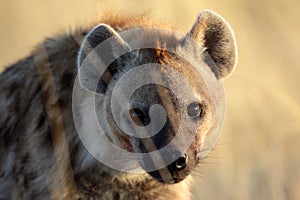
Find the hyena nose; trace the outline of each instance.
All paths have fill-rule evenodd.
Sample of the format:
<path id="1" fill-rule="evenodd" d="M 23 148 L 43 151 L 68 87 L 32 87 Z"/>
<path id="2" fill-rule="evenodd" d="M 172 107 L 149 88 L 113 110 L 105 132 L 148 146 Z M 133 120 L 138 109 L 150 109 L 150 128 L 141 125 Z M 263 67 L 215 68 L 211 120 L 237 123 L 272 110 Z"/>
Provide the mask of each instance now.
<path id="1" fill-rule="evenodd" d="M 188 160 L 188 155 L 186 154 L 184 154 L 180 156 L 175 162 L 175 167 L 176 171 L 178 171 L 182 170 L 186 167 Z"/>

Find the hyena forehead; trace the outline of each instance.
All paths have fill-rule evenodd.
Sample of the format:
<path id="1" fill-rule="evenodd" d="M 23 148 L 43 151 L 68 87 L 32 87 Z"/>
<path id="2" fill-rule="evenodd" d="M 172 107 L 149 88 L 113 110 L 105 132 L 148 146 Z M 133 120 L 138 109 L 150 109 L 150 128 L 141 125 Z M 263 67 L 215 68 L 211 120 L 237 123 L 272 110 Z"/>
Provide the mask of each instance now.
<path id="1" fill-rule="evenodd" d="M 167 85 L 178 93 L 182 94 L 187 101 L 190 99 L 196 99 L 200 102 L 205 101 L 209 101 L 209 93 L 206 80 L 208 78 L 216 80 L 216 78 L 210 70 L 207 64 L 203 62 L 201 57 L 196 55 L 187 55 L 189 56 L 188 60 L 186 54 L 190 54 L 192 53 L 186 50 L 182 50 L 181 47 L 177 47 L 176 54 L 165 51 L 160 52 L 160 58 L 159 62 L 162 63 L 160 72 L 163 80 L 165 81 Z M 209 76 L 205 76 L 202 72 L 208 73 Z M 203 67 L 206 70 L 198 70 Z M 184 102 L 189 103 L 191 102 Z"/>
<path id="2" fill-rule="evenodd" d="M 164 61 L 159 61 L 159 64 L 153 64 L 153 70 L 148 73 L 144 73 L 133 69 L 132 71 L 136 74 L 134 80 L 128 79 L 124 81 L 122 78 L 120 79 L 113 80 L 108 87 L 109 92 L 115 87 L 115 83 L 121 84 L 127 88 L 134 88 L 135 82 L 141 82 L 145 83 L 140 86 L 134 93 L 131 98 L 130 104 L 134 107 L 146 107 L 150 106 L 154 104 L 161 104 L 163 99 L 167 98 L 172 99 L 178 101 L 180 106 L 185 106 L 193 101 L 201 102 L 205 100 L 209 102 L 209 95 L 205 80 L 203 78 L 195 68 L 189 63 L 184 60 L 181 60 L 172 56 L 172 58 L 168 58 L 168 56 L 164 54 Z M 150 80 L 151 84 L 142 81 Z M 147 65 L 147 67 L 151 68 L 151 65 Z M 120 73 L 119 77 L 122 77 L 122 73 Z M 160 79 L 160 83 L 156 82 Z"/>

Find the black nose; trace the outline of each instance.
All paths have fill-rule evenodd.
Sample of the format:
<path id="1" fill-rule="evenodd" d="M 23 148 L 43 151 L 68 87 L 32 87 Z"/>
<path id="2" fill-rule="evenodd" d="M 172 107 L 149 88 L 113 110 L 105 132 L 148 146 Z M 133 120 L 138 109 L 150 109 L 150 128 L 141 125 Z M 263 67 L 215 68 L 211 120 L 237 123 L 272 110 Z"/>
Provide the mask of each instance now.
<path id="1" fill-rule="evenodd" d="M 175 169 L 178 171 L 183 170 L 186 166 L 188 161 L 188 157 L 187 154 L 184 154 L 178 158 L 175 162 Z"/>
<path id="2" fill-rule="evenodd" d="M 183 154 L 180 152 L 176 151 L 171 153 L 169 152 L 163 152 L 163 158 L 166 162 L 171 161 L 174 157 L 174 156 L 178 157 L 177 160 L 173 161 L 172 163 L 165 167 L 157 170 L 148 172 L 152 177 L 159 181 L 163 183 L 169 183 L 167 184 L 177 183 L 181 181 L 189 174 L 188 163 L 188 156 L 187 154 Z M 148 158 L 148 156 L 145 156 L 143 162 L 145 166 L 155 167 L 154 162 L 152 158 Z M 179 157 L 177 156 L 180 155 Z"/>

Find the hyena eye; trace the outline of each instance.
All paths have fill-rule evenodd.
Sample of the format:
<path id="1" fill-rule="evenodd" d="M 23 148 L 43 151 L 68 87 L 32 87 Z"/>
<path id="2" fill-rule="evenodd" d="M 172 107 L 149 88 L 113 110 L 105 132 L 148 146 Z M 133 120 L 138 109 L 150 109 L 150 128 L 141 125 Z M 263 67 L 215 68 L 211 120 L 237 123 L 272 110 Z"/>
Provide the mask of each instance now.
<path id="1" fill-rule="evenodd" d="M 195 118 L 201 116 L 201 115 L 203 111 L 200 104 L 197 102 L 192 102 L 192 103 L 188 105 L 187 109 L 187 113 L 190 117 Z"/>
<path id="2" fill-rule="evenodd" d="M 142 110 L 134 108 L 132 109 L 130 109 L 129 112 L 131 118 L 137 125 L 142 126 L 148 126 L 146 125 L 150 124 L 151 119 L 150 118 L 148 114 L 149 113 Z"/>

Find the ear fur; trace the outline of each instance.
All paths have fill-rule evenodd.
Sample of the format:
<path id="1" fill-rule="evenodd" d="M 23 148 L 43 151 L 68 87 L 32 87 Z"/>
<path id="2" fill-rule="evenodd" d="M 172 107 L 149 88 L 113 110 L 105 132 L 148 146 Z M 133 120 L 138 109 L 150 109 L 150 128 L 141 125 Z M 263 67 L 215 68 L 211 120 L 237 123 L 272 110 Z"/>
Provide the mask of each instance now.
<path id="1" fill-rule="evenodd" d="M 104 93 L 106 88 L 106 84 L 111 78 L 117 69 L 112 68 L 116 66 L 110 66 L 111 62 L 118 58 L 114 55 L 121 55 L 131 50 L 128 45 L 114 29 L 108 25 L 104 24 L 99 24 L 90 31 L 85 38 L 82 43 L 81 48 L 78 55 L 78 68 L 79 80 L 82 86 L 90 91 Z"/>
<path id="2" fill-rule="evenodd" d="M 230 75 L 234 70 L 237 63 L 237 48 L 234 34 L 229 24 L 219 15 L 211 11 L 207 10 L 203 10 L 198 16 L 196 21 L 186 37 L 194 40 L 203 46 L 205 50 L 204 55 L 204 59 L 207 64 L 211 67 L 212 71 L 216 74 L 217 78 L 221 77 L 223 79 Z M 215 68 L 217 68 L 217 72 L 215 72 Z"/>

